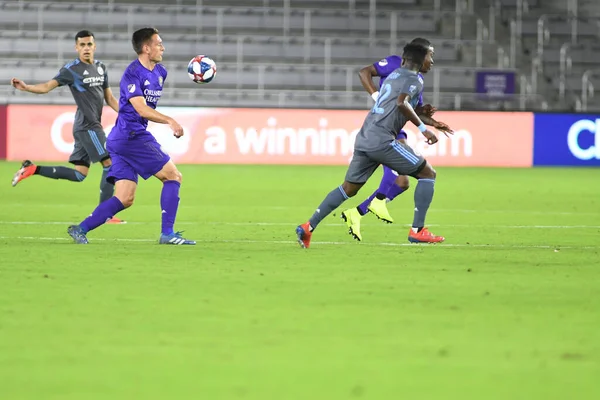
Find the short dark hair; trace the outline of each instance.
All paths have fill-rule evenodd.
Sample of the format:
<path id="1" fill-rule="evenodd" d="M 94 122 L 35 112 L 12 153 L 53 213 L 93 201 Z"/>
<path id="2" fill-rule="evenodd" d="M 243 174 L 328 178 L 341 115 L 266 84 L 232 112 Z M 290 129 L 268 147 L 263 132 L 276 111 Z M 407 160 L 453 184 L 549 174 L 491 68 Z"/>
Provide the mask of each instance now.
<path id="1" fill-rule="evenodd" d="M 151 27 L 147 27 L 138 30 L 133 33 L 132 38 L 132 43 L 134 51 L 138 54 L 142 54 L 142 48 L 152 37 L 154 35 L 159 33 L 158 29 Z"/>
<path id="2" fill-rule="evenodd" d="M 416 64 L 421 65 L 424 63 L 426 57 L 428 52 L 428 48 L 422 45 L 410 43 L 404 47 L 403 52 L 402 59 L 409 60 Z"/>
<path id="3" fill-rule="evenodd" d="M 427 48 L 431 46 L 431 42 L 427 39 L 419 37 L 414 39 L 409 43 L 414 44 L 415 44 L 423 46 Z"/>
<path id="4" fill-rule="evenodd" d="M 75 41 L 76 43 L 79 38 L 90 37 L 94 37 L 94 35 L 91 31 L 87 30 L 82 30 L 78 32 L 77 32 L 75 36 Z"/>

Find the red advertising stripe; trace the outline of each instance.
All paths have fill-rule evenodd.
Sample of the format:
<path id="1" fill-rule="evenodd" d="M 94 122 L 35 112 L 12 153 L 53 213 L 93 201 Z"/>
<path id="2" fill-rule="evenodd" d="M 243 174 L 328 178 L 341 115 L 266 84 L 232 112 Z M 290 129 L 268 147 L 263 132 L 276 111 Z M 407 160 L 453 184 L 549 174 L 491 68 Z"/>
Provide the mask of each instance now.
<path id="1" fill-rule="evenodd" d="M 7 123 L 8 125 L 7 116 L 7 107 L 4 105 L 0 105 L 0 160 L 7 158 Z"/>
<path id="2" fill-rule="evenodd" d="M 161 111 L 179 121 L 185 131 L 184 137 L 176 140 L 166 125 L 150 124 L 149 128 L 176 162 L 182 163 L 346 165 L 351 157 L 355 137 L 368 111 L 261 109 L 194 108 L 176 108 L 162 107 Z M 523 167 L 532 165 L 533 136 L 533 113 L 455 112 L 440 112 L 434 117 L 449 124 L 457 132 L 449 140 L 442 136 L 439 143 L 428 147 L 417 129 L 409 123 L 407 127 L 410 144 L 436 166 L 500 166 Z M 27 158 L 39 161 L 51 161 L 66 160 L 73 147 L 72 122 L 75 108 L 70 106 L 11 105 L 8 109 L 8 159 L 15 160 Z M 108 134 L 117 116 L 109 108 L 105 108 L 103 124 Z"/>

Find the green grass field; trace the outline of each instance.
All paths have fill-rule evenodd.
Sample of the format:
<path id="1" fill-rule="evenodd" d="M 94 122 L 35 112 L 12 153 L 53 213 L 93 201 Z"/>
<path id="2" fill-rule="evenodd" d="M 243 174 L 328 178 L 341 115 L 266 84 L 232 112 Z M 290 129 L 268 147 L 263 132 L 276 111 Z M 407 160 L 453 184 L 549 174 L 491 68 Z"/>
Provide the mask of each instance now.
<path id="1" fill-rule="evenodd" d="M 122 226 L 105 226 L 89 234 L 90 245 L 75 246 L 65 232 L 68 223 L 78 222 L 95 208 L 98 195 L 98 168 L 81 184 L 32 177 L 13 188 L 8 184 L 18 163 L 0 164 L 0 300 L 0 398 L 5 399 L 321 399 L 594 399 L 600 397 L 600 194 L 599 169 L 475 169 L 439 168 L 436 195 L 427 220 L 433 232 L 448 238 L 442 246 L 409 245 L 406 238 L 412 216 L 414 187 L 389 206 L 396 223 L 388 226 L 369 216 L 363 219 L 363 243 L 352 242 L 337 212 L 316 229 L 310 250 L 301 250 L 295 241 L 294 227 L 308 218 L 327 192 L 342 182 L 344 167 L 181 166 L 184 177 L 177 227 L 199 242 L 195 247 L 158 246 L 160 184 L 156 181 L 141 182 L 135 206 L 121 214 L 130 223 Z M 380 171 L 361 193 L 343 206 L 355 206 L 377 186 Z"/>

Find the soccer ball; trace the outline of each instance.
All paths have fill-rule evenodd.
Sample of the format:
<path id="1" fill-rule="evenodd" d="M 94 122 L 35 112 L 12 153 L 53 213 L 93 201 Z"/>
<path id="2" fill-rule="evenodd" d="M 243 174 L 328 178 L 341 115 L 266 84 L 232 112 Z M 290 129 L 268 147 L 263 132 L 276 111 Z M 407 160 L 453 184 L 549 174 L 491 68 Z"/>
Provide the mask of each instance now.
<path id="1" fill-rule="evenodd" d="M 191 60 L 188 65 L 188 74 L 191 80 L 193 80 L 195 83 L 202 84 L 208 83 L 212 81 L 216 75 L 216 63 L 210 58 L 206 56 L 202 55 L 198 55 Z"/>

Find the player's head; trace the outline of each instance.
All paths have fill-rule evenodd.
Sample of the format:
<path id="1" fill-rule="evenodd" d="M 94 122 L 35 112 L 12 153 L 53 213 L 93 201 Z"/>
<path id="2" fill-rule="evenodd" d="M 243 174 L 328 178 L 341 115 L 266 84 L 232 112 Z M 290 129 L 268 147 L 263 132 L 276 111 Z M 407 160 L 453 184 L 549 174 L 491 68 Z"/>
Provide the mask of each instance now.
<path id="1" fill-rule="evenodd" d="M 94 60 L 94 55 L 96 48 L 95 40 L 94 39 L 94 35 L 91 31 L 87 30 L 83 30 L 76 33 L 75 38 L 75 48 L 79 56 L 80 60 L 86 63 L 92 63 Z"/>
<path id="2" fill-rule="evenodd" d="M 426 58 L 428 53 L 428 49 L 422 45 L 410 43 L 404 46 L 402 57 L 402 66 L 415 71 L 421 71 Z"/>
<path id="3" fill-rule="evenodd" d="M 411 41 L 411 44 L 415 44 L 420 45 L 428 49 L 427 55 L 420 71 L 419 72 L 423 73 L 427 73 L 431 68 L 434 64 L 433 57 L 435 53 L 434 48 L 429 40 L 422 38 L 416 38 Z"/>
<path id="4" fill-rule="evenodd" d="M 164 51 L 164 47 L 162 43 L 162 40 L 159 35 L 159 31 L 155 28 L 151 27 L 146 27 L 133 32 L 132 41 L 133 48 L 138 55 L 146 57 L 153 63 L 158 63 L 162 61 L 162 55 Z"/>

